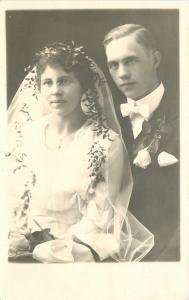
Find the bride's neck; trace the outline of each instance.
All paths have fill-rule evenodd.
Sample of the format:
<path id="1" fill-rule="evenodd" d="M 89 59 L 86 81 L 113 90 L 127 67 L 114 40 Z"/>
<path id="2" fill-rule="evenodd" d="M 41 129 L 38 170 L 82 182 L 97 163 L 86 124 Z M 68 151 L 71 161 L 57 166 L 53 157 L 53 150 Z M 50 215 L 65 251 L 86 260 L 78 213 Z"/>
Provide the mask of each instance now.
<path id="1" fill-rule="evenodd" d="M 83 125 L 86 120 L 86 116 L 84 115 L 82 111 L 76 114 L 70 114 L 72 115 L 62 117 L 61 115 L 53 114 L 50 115 L 48 123 L 48 128 L 52 131 L 53 131 L 58 135 L 68 135 L 76 131 Z"/>

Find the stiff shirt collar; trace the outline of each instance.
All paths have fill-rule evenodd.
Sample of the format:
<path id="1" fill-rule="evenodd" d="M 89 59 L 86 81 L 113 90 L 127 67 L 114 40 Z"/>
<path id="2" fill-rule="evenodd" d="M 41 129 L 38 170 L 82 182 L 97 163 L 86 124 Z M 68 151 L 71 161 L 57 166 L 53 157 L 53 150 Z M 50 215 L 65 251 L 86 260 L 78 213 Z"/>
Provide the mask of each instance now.
<path id="1" fill-rule="evenodd" d="M 137 103 L 137 106 L 139 106 L 142 104 L 147 104 L 149 107 L 149 111 L 150 119 L 153 114 L 154 111 L 156 110 L 160 103 L 164 93 L 165 89 L 162 82 L 161 82 L 159 86 L 149 94 L 142 98 L 136 101 L 132 99 L 128 98 L 127 97 L 127 102 L 130 103 Z M 134 138 L 135 138 L 138 136 L 142 129 L 142 124 L 144 120 L 145 119 L 141 116 L 137 116 L 131 120 L 132 130 L 133 130 Z"/>
<path id="2" fill-rule="evenodd" d="M 136 101 L 130 98 L 127 98 L 127 102 L 129 103 L 134 102 L 138 104 L 136 105 L 147 104 L 148 104 L 149 108 L 150 116 L 150 118 L 155 110 L 156 110 L 160 103 L 164 93 L 165 88 L 164 87 L 162 81 L 159 86 L 149 94 L 142 98 Z"/>

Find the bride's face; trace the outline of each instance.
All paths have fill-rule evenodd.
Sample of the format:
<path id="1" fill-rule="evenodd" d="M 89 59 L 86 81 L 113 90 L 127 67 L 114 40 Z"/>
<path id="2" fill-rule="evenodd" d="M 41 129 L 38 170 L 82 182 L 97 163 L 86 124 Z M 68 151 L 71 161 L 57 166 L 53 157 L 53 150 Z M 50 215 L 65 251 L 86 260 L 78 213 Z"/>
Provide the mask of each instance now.
<path id="1" fill-rule="evenodd" d="M 47 104 L 51 112 L 54 112 L 63 116 L 67 116 L 76 110 L 80 106 L 82 94 L 82 89 L 80 83 L 78 79 L 73 71 L 67 72 L 60 66 L 55 67 L 48 65 L 44 71 L 41 76 L 41 84 L 40 88 L 41 94 L 44 100 Z"/>

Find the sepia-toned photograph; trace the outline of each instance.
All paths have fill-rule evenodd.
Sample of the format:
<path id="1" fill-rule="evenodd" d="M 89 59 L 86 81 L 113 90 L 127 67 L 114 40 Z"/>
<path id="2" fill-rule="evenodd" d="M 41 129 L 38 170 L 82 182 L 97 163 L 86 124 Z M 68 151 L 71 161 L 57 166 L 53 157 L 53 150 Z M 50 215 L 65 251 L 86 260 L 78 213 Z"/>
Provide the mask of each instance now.
<path id="1" fill-rule="evenodd" d="M 143 1 L 100 1 L 96 0 L 84 1 L 14 1 L 2 0 L 0 4 L 0 34 L 1 40 L 0 63 L 1 72 L 0 81 L 0 179 L 1 183 L 0 194 L 1 205 L 0 214 L 0 300 L 62 300 L 66 299 L 91 300 L 101 299 L 106 300 L 189 300 L 188 278 L 189 228 L 188 219 L 189 171 L 188 144 L 189 119 L 188 54 L 189 10 L 185 1 Z"/>
<path id="2" fill-rule="evenodd" d="M 149 261 L 153 262 L 180 261 L 180 214 L 179 179 L 179 13 L 178 9 L 150 10 L 125 9 L 119 10 L 73 10 L 25 10 L 6 11 L 7 90 L 8 126 L 8 137 L 9 145 L 6 155 L 8 160 L 9 172 L 8 182 L 9 186 L 8 200 L 10 211 L 8 260 L 12 262 L 22 263 L 115 262 Z"/>

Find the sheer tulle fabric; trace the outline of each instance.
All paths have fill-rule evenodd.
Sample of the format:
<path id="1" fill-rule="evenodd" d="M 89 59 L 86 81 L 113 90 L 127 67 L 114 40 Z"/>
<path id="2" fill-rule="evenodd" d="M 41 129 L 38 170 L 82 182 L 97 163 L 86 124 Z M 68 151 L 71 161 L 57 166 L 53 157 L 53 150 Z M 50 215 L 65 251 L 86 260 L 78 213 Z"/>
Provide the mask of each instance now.
<path id="1" fill-rule="evenodd" d="M 83 145 L 90 144 L 97 142 L 106 150 L 106 161 L 101 171 L 106 181 L 98 183 L 94 188 L 91 184 L 91 180 L 88 171 L 80 173 L 79 177 L 75 179 L 75 182 L 79 180 L 79 187 L 73 186 L 70 198 L 74 195 L 73 191 L 76 191 L 73 203 L 77 204 L 78 210 L 78 214 L 70 225 L 56 233 L 57 239 L 37 246 L 34 251 L 33 256 L 43 262 L 61 262 L 84 261 L 93 261 L 90 250 L 74 241 L 73 237 L 93 248 L 98 254 L 101 260 L 111 257 L 117 261 L 139 261 L 148 253 L 153 246 L 153 236 L 128 210 L 128 206 L 133 184 L 128 155 L 122 139 L 120 127 L 115 112 L 111 94 L 105 78 L 101 70 L 96 66 L 96 71 L 102 80 L 95 85 L 98 92 L 98 104 L 107 124 L 111 129 L 111 140 L 104 139 L 93 131 L 92 119 L 89 117 L 87 122 L 76 136 L 75 142 L 80 150 L 76 161 L 82 158 L 83 164 L 77 167 L 87 171 L 88 149 L 83 152 Z M 32 134 L 43 134 L 43 127 L 48 117 L 48 111 L 45 111 L 40 95 L 34 88 L 34 85 L 26 85 L 29 79 L 34 75 L 30 72 L 23 81 L 10 106 L 8 112 L 8 118 L 11 160 L 10 166 L 13 185 L 18 186 L 21 191 L 23 186 L 26 186 L 26 180 L 31 194 L 28 200 L 26 213 L 23 214 L 23 210 L 26 204 L 23 199 L 19 196 L 20 191 L 10 196 L 13 199 L 14 205 L 12 220 L 11 231 L 30 232 L 35 230 L 35 225 L 32 221 L 32 214 L 34 210 L 31 205 L 35 199 L 35 187 L 32 187 L 29 182 L 35 179 L 38 183 L 38 172 L 35 166 L 34 151 L 35 147 L 29 146 L 32 140 Z M 17 158 L 23 151 L 26 155 L 21 163 L 25 166 L 20 173 L 20 177 L 14 172 L 15 168 L 19 168 L 19 163 Z M 41 206 L 44 215 L 45 211 L 45 204 Z M 51 176 L 52 169 L 49 170 L 46 175 Z M 34 138 L 37 146 L 36 136 Z M 42 150 L 44 145 L 40 144 Z M 50 224 L 48 220 L 46 225 Z M 45 256 L 40 253 L 46 253 Z"/>

